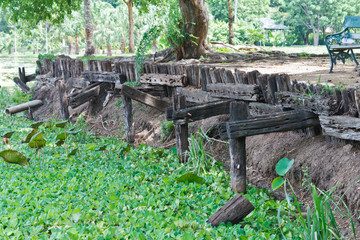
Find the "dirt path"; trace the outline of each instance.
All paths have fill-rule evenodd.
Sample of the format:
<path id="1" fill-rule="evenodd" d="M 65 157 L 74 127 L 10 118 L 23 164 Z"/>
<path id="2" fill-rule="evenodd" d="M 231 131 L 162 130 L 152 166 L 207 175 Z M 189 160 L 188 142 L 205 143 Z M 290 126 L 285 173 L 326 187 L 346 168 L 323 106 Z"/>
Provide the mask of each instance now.
<path id="1" fill-rule="evenodd" d="M 260 60 L 253 62 L 240 62 L 238 68 L 245 72 L 257 70 L 261 73 L 267 74 L 274 73 L 285 73 L 290 74 L 291 80 L 304 81 L 309 81 L 312 83 L 316 83 L 320 80 L 321 83 L 329 82 L 335 84 L 344 84 L 348 87 L 360 86 L 360 79 L 359 72 L 354 70 L 356 66 L 354 62 L 347 61 L 346 64 L 339 63 L 334 66 L 333 73 L 329 73 L 330 65 L 330 61 L 329 57 L 316 57 L 306 58 L 293 59 L 270 59 Z"/>

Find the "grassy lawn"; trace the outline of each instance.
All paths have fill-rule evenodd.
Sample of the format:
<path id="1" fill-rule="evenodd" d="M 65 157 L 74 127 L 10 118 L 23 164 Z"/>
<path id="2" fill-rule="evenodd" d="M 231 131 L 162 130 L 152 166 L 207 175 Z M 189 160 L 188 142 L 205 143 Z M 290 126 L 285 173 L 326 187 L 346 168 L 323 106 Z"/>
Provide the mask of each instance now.
<path id="1" fill-rule="evenodd" d="M 23 96 L 17 92 L 10 93 L 6 88 L 1 88 L 0 134 L 15 130 L 8 145 L 1 145 L 1 151 L 8 149 L 17 150 L 30 159 L 30 166 L 9 165 L 0 158 L 1 183 L 0 190 L 0 239 L 265 239 L 283 239 L 283 234 L 290 239 L 296 239 L 298 229 L 294 220 L 290 221 L 284 211 L 281 218 L 277 218 L 277 209 L 281 204 L 283 210 L 287 208 L 287 203 L 272 200 L 267 191 L 249 187 L 247 197 L 256 208 L 240 225 L 223 225 L 213 229 L 206 221 L 219 208 L 236 195 L 231 191 L 229 174 L 216 165 L 207 172 L 199 175 L 204 179 L 204 183 L 180 182 L 179 177 L 194 170 L 191 164 L 181 165 L 173 152 L 144 145 L 134 148 L 115 138 L 98 138 L 87 131 L 82 120 L 77 124 L 69 124 L 63 129 L 51 124 L 44 124 L 39 127 L 39 131 L 44 133 L 43 137 L 46 141 L 46 146 L 38 151 L 21 142 L 33 129 L 29 126 L 32 122 L 24 119 L 21 113 L 16 116 L 5 116 L 3 109 L 8 105 L 24 101 Z M 80 133 L 67 136 L 67 142 L 60 146 L 56 145 L 58 135 L 72 128 Z M 68 155 L 74 148 L 78 151 L 75 155 Z M 98 148 L 105 145 L 105 151 Z"/>

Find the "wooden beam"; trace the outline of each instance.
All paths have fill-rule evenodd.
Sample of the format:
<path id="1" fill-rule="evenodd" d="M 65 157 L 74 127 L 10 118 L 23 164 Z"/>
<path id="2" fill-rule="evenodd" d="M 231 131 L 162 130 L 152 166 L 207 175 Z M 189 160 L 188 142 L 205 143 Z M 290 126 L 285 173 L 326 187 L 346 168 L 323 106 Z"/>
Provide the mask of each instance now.
<path id="1" fill-rule="evenodd" d="M 234 192 L 242 193 L 246 194 L 246 139 L 247 138 L 243 137 L 236 138 L 230 139 L 230 144 L 229 144 L 231 163 L 230 171 L 231 181 L 231 187 Z M 248 115 L 248 105 L 243 102 L 232 102 L 230 105 L 230 121 L 238 121 L 247 119 Z"/>
<path id="2" fill-rule="evenodd" d="M 235 197 L 230 200 L 223 206 L 214 214 L 213 214 L 207 222 L 211 224 L 214 228 L 215 227 L 219 226 L 221 223 L 225 223 L 229 222 L 233 224 L 237 224 L 239 223 L 256 208 L 250 203 L 248 199 L 243 196 L 239 194 L 238 193 Z"/>
<path id="3" fill-rule="evenodd" d="M 24 93 L 28 94 L 30 92 L 30 88 L 22 81 L 19 79 L 21 78 L 15 77 L 13 80 L 18 86 L 22 91 Z"/>
<path id="4" fill-rule="evenodd" d="M 319 116 L 322 129 L 323 129 L 323 134 L 326 135 L 343 139 L 349 140 L 360 141 L 360 118 L 351 117 L 343 116 Z"/>
<path id="5" fill-rule="evenodd" d="M 178 75 L 158 74 L 143 74 L 140 78 L 140 82 L 143 83 L 153 85 L 163 85 L 173 87 L 182 87 L 186 85 L 187 83 L 187 79 L 185 75 Z"/>
<path id="6" fill-rule="evenodd" d="M 318 117 L 316 114 L 309 112 L 294 110 L 296 111 L 291 111 L 261 116 L 240 121 L 230 122 L 223 123 L 219 125 L 219 132 L 222 139 L 231 139 L 235 138 L 269 133 L 274 132 L 280 132 L 318 126 L 321 124 Z"/>
<path id="7" fill-rule="evenodd" d="M 198 89 L 190 88 L 177 88 L 176 91 L 177 94 L 185 96 L 187 101 L 188 102 L 200 104 L 203 104 L 221 100 L 218 98 L 212 97 L 210 93 Z"/>
<path id="8" fill-rule="evenodd" d="M 299 109 L 313 112 L 319 115 L 333 115 L 338 112 L 339 102 L 335 101 L 331 98 L 323 98 L 319 96 L 313 96 L 305 95 L 300 93 L 290 92 L 284 91 L 286 92 L 276 92 L 277 103 L 282 105 L 286 107 L 291 107 L 295 109 Z"/>
<path id="9" fill-rule="evenodd" d="M 132 99 L 142 103 L 149 106 L 157 109 L 162 112 L 165 112 L 168 107 L 170 106 L 169 102 L 164 101 L 157 98 L 149 94 L 140 91 L 133 87 L 128 86 L 123 84 L 122 89 L 122 94 Z"/>
<path id="10" fill-rule="evenodd" d="M 229 114 L 230 104 L 231 101 L 218 101 L 220 102 L 209 103 L 183 109 L 174 112 L 172 109 L 167 109 L 166 113 L 167 117 L 166 115 L 168 121 L 178 121 L 178 120 L 187 122 L 191 122 L 200 120 L 219 115 L 225 114 Z"/>
<path id="11" fill-rule="evenodd" d="M 124 81 L 123 80 L 119 73 L 107 72 L 86 71 L 85 71 L 83 71 L 82 74 L 86 81 L 93 82 L 103 82 L 119 84 Z"/>
<path id="12" fill-rule="evenodd" d="M 59 80 L 55 82 L 58 88 L 58 92 L 60 105 L 61 115 L 62 119 L 66 120 L 69 119 L 70 114 L 69 113 L 68 107 L 69 105 L 68 100 L 66 96 L 66 89 L 65 85 L 64 80 Z"/>
<path id="13" fill-rule="evenodd" d="M 246 101 L 258 101 L 260 97 L 260 91 L 259 87 L 255 85 L 239 84 L 223 84 L 219 83 L 221 84 L 208 84 L 207 87 L 207 91 L 210 92 L 213 97 L 224 98 L 229 99 L 234 99 Z"/>

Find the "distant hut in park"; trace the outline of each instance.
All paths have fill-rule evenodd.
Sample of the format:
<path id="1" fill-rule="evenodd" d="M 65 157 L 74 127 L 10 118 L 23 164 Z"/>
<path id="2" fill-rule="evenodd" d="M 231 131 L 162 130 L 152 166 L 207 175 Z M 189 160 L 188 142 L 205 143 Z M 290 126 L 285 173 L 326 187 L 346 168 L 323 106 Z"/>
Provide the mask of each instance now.
<path id="1" fill-rule="evenodd" d="M 260 25 L 266 32 L 266 40 L 269 40 L 269 32 L 272 34 L 271 32 L 274 31 L 282 31 L 283 37 L 284 35 L 284 30 L 288 30 L 289 28 L 283 24 L 276 24 L 275 20 L 272 19 L 268 17 L 266 18 L 258 18 L 259 23 L 260 21 Z M 273 44 L 275 44 L 274 42 Z"/>

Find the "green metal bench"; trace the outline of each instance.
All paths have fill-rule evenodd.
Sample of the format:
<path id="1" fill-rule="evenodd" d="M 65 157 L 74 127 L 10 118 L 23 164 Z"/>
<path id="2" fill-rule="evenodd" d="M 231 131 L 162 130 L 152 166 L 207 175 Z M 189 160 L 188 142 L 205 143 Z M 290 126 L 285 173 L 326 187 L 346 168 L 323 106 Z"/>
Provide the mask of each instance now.
<path id="1" fill-rule="evenodd" d="M 330 74 L 333 69 L 333 65 L 337 63 L 337 60 L 341 60 L 343 64 L 347 58 L 349 58 L 356 63 L 357 67 L 359 64 L 355 57 L 353 50 L 356 49 L 360 49 L 360 33 L 351 33 L 350 30 L 352 28 L 360 28 L 360 16 L 346 16 L 343 25 L 345 29 L 338 33 L 327 35 L 325 38 L 325 43 L 330 56 L 331 65 L 330 70 Z"/>

